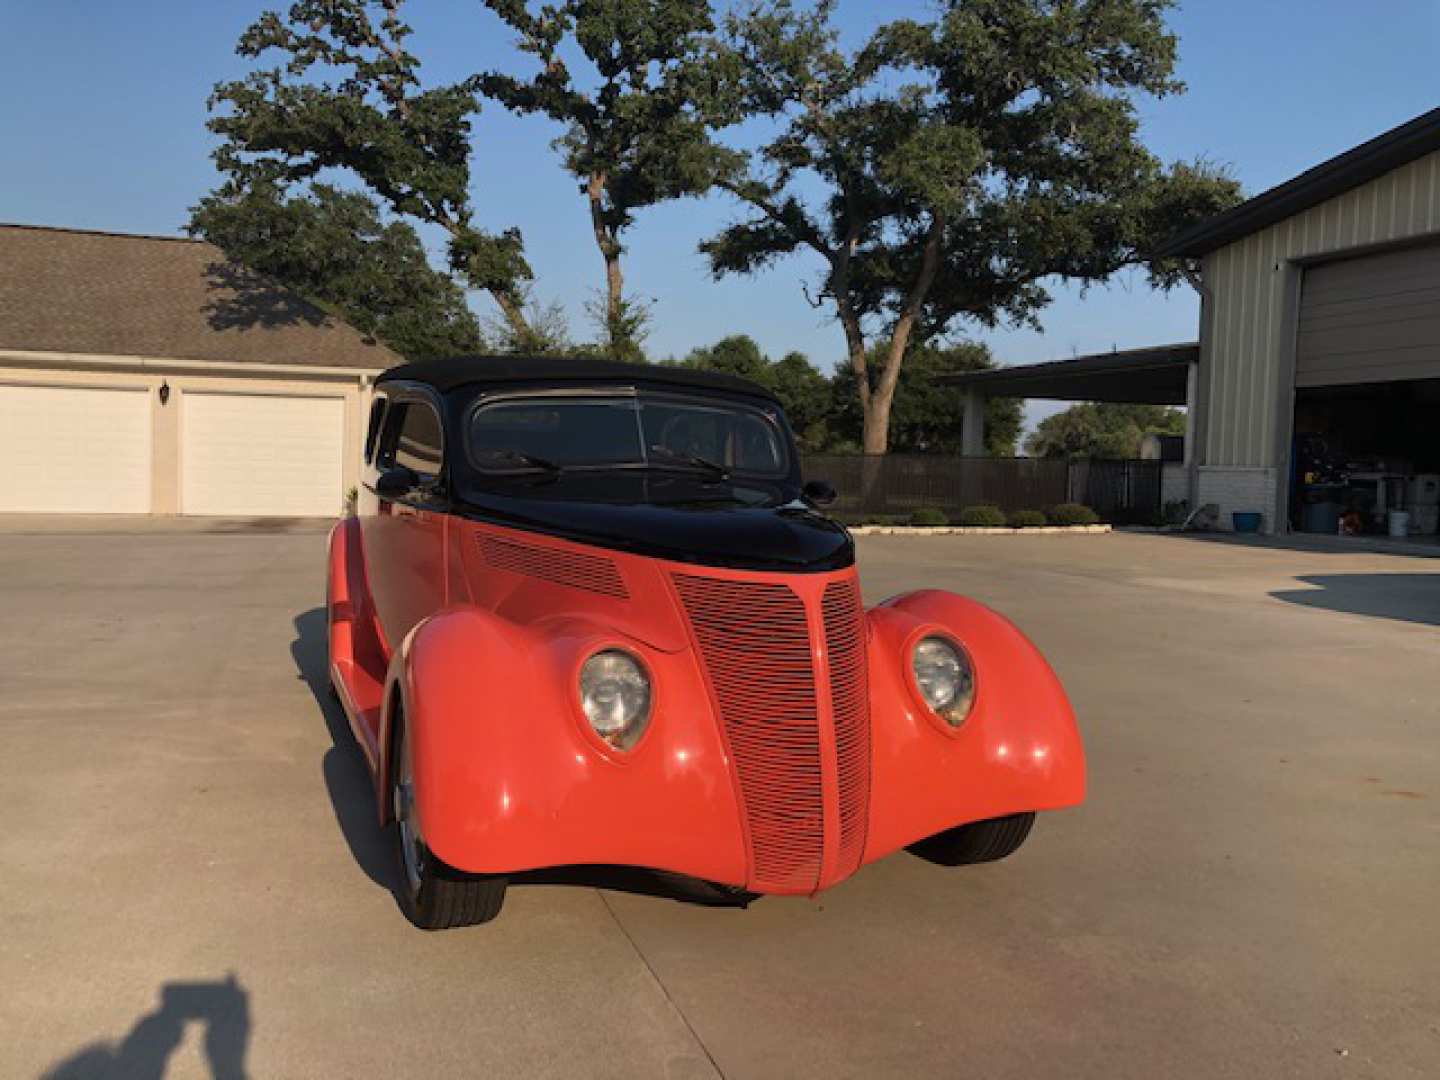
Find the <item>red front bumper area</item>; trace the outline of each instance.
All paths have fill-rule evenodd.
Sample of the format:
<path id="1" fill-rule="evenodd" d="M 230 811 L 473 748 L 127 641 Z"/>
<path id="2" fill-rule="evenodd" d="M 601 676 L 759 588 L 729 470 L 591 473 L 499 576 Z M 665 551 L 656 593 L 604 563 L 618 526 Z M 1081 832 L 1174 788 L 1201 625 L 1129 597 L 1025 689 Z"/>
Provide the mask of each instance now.
<path id="1" fill-rule="evenodd" d="M 657 706 L 650 730 L 633 752 L 621 755 L 601 748 L 587 731 L 572 694 L 576 659 L 612 641 L 581 625 L 528 642 L 494 620 L 466 610 L 446 613 L 418 629 L 403 666 L 407 713 L 415 741 L 421 829 L 436 854 L 459 869 L 492 874 L 579 864 L 620 864 L 664 870 L 767 893 L 809 894 L 834 885 L 863 865 L 946 828 L 1007 814 L 1075 805 L 1084 798 L 1084 755 L 1068 701 L 1048 665 L 1013 626 L 978 604 L 945 594 L 919 594 L 869 613 L 869 781 L 861 857 L 841 858 L 838 792 L 825 791 L 824 852 L 817 875 L 783 882 L 756 870 L 753 788 L 750 805 L 702 667 L 691 652 L 661 653 L 627 641 L 652 672 Z M 960 729 L 949 729 L 926 710 L 907 681 L 908 651 L 918 635 L 939 631 L 961 640 L 974 658 L 981 687 L 974 712 Z"/>

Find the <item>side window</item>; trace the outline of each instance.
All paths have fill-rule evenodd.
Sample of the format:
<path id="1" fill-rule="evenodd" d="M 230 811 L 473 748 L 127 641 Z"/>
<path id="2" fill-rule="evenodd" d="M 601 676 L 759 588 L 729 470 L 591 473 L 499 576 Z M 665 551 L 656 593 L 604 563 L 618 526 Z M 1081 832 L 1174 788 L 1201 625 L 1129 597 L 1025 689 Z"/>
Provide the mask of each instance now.
<path id="1" fill-rule="evenodd" d="M 407 410 L 407 404 L 402 402 L 390 402 L 384 414 L 375 452 L 375 466 L 382 471 L 395 465 L 400 429 Z"/>
<path id="2" fill-rule="evenodd" d="M 442 459 L 442 434 L 439 416 L 431 406 L 422 402 L 406 402 L 404 408 L 394 455 L 394 464 L 409 467 L 424 479 L 433 479 L 439 475 Z"/>
<path id="3" fill-rule="evenodd" d="M 370 413 L 364 450 L 364 460 L 368 463 L 373 460 L 387 402 L 386 398 L 382 396 L 376 396 Z"/>

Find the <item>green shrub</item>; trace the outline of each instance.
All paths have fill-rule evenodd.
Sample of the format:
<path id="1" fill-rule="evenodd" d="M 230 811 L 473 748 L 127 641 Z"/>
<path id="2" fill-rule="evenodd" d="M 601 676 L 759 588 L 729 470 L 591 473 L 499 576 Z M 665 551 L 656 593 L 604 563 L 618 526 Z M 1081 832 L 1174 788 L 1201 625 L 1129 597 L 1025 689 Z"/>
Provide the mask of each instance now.
<path id="1" fill-rule="evenodd" d="M 864 525 L 883 526 L 896 526 L 906 524 L 908 519 L 903 515 L 889 514 L 871 514 L 863 517 L 860 523 Z"/>
<path id="2" fill-rule="evenodd" d="M 960 525 L 974 527 L 1002 527 L 1006 525 L 1006 516 L 997 506 L 986 504 L 966 507 L 962 510 L 957 520 Z"/>
<path id="3" fill-rule="evenodd" d="M 949 519 L 941 510 L 931 507 L 919 508 L 911 514 L 909 524 L 917 526 L 944 526 L 949 524 Z"/>
<path id="4" fill-rule="evenodd" d="M 1065 526 L 1097 524 L 1100 519 L 1093 509 L 1085 505 L 1077 503 L 1063 503 L 1052 508 L 1046 513 L 1050 524 Z"/>
<path id="5" fill-rule="evenodd" d="M 1039 527 L 1047 524 L 1047 517 L 1041 510 L 1019 510 L 1009 514 L 1008 523 L 1011 527 L 1020 528 Z"/>
<path id="6" fill-rule="evenodd" d="M 1184 499 L 1166 501 L 1162 511 L 1161 524 L 1180 525 L 1184 523 L 1189 514 L 1188 501 Z"/>

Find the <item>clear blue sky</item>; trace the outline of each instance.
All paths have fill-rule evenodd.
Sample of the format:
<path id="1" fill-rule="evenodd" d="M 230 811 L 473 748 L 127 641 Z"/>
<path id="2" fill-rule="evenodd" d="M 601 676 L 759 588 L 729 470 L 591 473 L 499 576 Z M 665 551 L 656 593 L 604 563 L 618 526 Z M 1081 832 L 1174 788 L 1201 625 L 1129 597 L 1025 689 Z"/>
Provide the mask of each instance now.
<path id="1" fill-rule="evenodd" d="M 170 0 L 111 3 L 94 0 L 0 1 L 0 221 L 167 234 L 181 231 L 189 206 L 215 182 L 205 122 L 210 86 L 244 71 L 232 48 L 243 27 L 271 2 Z M 1165 160 L 1202 155 L 1229 166 L 1252 194 L 1440 103 L 1440 4 L 1433 0 L 1193 0 L 1172 14 L 1188 94 L 1143 104 L 1144 138 Z M 719 196 L 652 209 L 633 232 L 627 270 L 633 290 L 656 301 L 651 351 L 676 355 L 732 332 L 749 332 L 774 354 L 798 348 L 826 369 L 841 355 L 842 340 L 833 324 L 805 304 L 798 287 L 816 267 L 801 257 L 750 280 L 710 281 L 695 244 L 729 219 L 734 208 Z M 600 283 L 600 268 L 581 199 L 548 148 L 555 129 L 540 119 L 517 119 L 490 107 L 477 124 L 476 201 L 486 225 L 522 228 L 541 297 L 563 301 L 579 325 L 584 304 Z M 1128 275 L 1084 296 L 1060 286 L 1042 333 L 1014 330 L 980 333 L 1004 363 L 1029 362 L 1082 352 L 1194 338 L 1197 304 L 1187 289 L 1159 296 Z M 508 35 L 475 0 L 412 0 L 413 46 L 437 81 L 515 62 Z M 926 2 L 840 0 L 846 36 L 857 37 L 883 18 L 928 10 Z"/>

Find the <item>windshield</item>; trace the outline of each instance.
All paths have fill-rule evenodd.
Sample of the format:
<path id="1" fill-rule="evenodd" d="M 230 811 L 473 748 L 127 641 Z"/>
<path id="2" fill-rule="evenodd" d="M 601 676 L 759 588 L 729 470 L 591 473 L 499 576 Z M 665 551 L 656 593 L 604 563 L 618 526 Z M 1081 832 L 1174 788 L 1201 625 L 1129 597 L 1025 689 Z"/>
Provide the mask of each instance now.
<path id="1" fill-rule="evenodd" d="M 719 480 L 736 473 L 771 478 L 788 474 L 787 440 L 778 413 L 726 400 L 625 393 L 568 396 L 538 395 L 480 403 L 471 413 L 467 428 L 467 446 L 472 463 L 483 472 L 504 474 L 611 469 L 672 470 L 711 474 Z"/>

